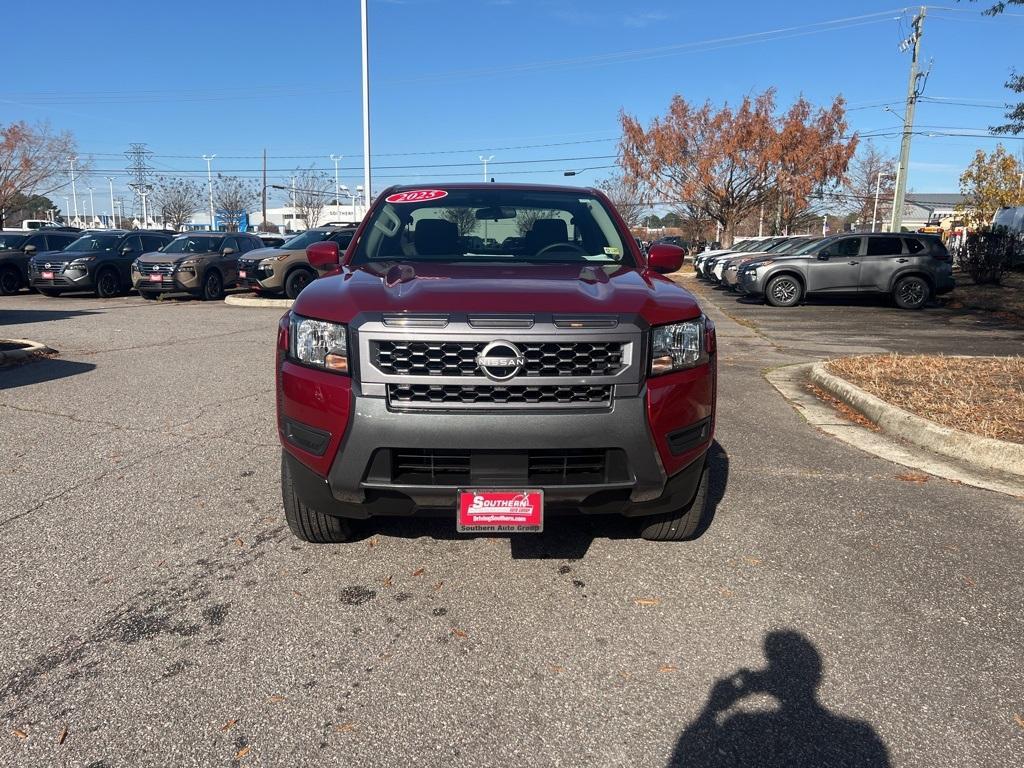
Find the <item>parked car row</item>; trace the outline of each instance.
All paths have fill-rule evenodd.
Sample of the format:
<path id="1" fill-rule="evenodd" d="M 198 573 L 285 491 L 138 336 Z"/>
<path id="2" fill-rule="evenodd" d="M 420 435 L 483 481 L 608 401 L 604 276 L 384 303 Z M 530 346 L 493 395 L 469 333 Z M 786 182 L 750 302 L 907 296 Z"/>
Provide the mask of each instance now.
<path id="1" fill-rule="evenodd" d="M 314 228 L 286 241 L 280 238 L 268 240 L 256 234 L 241 232 L 201 232 L 179 233 L 163 230 L 102 230 L 78 232 L 49 227 L 31 231 L 0 231 L 0 294 L 14 294 L 26 286 L 47 296 L 87 291 L 106 299 L 134 290 L 147 299 L 155 299 L 163 293 L 185 293 L 207 300 L 222 298 L 225 288 L 244 287 L 261 294 L 279 294 L 294 298 L 317 274 L 306 259 L 306 245 L 328 239 L 335 241 L 343 251 L 354 235 L 355 226 Z"/>
<path id="2" fill-rule="evenodd" d="M 923 234 L 887 233 L 850 233 L 821 238 L 802 236 L 742 241 L 732 248 L 698 254 L 693 261 L 698 278 L 752 297 L 763 298 L 772 306 L 791 307 L 813 294 L 871 294 L 891 296 L 896 305 L 905 309 L 921 309 L 932 297 L 951 291 L 954 286 L 951 258 L 940 238 Z"/>

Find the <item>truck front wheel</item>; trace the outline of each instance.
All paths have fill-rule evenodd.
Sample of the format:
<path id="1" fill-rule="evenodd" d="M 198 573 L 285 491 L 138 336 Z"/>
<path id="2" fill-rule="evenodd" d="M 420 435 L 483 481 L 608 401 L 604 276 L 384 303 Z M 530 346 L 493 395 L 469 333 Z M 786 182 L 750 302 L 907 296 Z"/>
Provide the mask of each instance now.
<path id="1" fill-rule="evenodd" d="M 337 543 L 347 541 L 352 536 L 352 526 L 349 520 L 321 513 L 303 503 L 299 498 L 295 491 L 288 463 L 282 454 L 281 473 L 281 483 L 286 520 L 292 533 L 301 540 L 313 543 Z"/>
<path id="2" fill-rule="evenodd" d="M 695 494 L 691 502 L 679 510 L 640 519 L 640 537 L 652 541 L 683 541 L 692 538 L 698 529 L 704 517 L 709 482 L 708 478 L 709 470 L 706 462 Z"/>

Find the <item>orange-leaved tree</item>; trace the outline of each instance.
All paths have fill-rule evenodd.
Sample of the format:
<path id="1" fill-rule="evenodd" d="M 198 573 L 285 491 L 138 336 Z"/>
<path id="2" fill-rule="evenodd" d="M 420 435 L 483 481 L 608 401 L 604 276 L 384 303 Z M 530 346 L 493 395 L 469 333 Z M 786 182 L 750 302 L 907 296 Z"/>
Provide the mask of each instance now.
<path id="1" fill-rule="evenodd" d="M 777 115 L 773 88 L 758 95 L 745 97 L 738 107 L 715 108 L 709 101 L 697 107 L 676 94 L 665 115 L 654 119 L 646 129 L 638 120 L 622 111 L 621 163 L 625 173 L 650 189 L 658 200 L 675 205 L 682 203 L 700 210 L 723 227 L 725 243 L 731 243 L 737 224 L 767 202 L 774 202 L 776 228 L 782 230 L 807 212 L 814 197 L 842 182 L 858 139 L 846 136 L 845 101 L 839 96 L 829 108 L 816 110 L 802 96 L 781 117 Z"/>

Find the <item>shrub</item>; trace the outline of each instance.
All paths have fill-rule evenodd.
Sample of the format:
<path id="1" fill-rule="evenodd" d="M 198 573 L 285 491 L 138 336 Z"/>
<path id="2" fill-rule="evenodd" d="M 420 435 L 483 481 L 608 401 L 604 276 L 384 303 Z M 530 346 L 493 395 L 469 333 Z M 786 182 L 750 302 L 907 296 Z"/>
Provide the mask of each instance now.
<path id="1" fill-rule="evenodd" d="M 1024 256 L 1024 250 L 1020 237 L 1009 233 L 1002 229 L 996 230 L 983 230 L 969 234 L 956 252 L 957 265 L 969 275 L 975 284 L 1001 284 L 1005 272 Z"/>

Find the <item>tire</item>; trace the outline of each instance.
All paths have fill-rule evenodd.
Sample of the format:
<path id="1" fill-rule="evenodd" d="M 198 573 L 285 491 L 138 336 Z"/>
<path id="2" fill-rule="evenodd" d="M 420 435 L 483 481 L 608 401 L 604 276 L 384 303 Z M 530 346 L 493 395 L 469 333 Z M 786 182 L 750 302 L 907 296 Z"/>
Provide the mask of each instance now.
<path id="1" fill-rule="evenodd" d="M 214 269 L 210 269 L 204 276 L 201 294 L 201 299 L 205 301 L 211 301 L 220 300 L 223 296 L 223 283 L 220 273 Z"/>
<path id="2" fill-rule="evenodd" d="M 302 541 L 313 543 L 338 543 L 348 541 L 352 535 L 352 524 L 349 520 L 321 513 L 307 506 L 300 500 L 295 492 L 288 463 L 282 451 L 281 466 L 281 480 L 283 501 L 287 523 L 293 534 Z"/>
<path id="3" fill-rule="evenodd" d="M 289 273 L 286 279 L 284 288 L 287 299 L 295 299 L 306 286 L 316 278 L 315 274 L 303 268 L 298 268 Z"/>
<path id="4" fill-rule="evenodd" d="M 51 298 L 60 296 L 61 291 L 43 288 L 39 288 L 38 291 L 43 295 Z"/>
<path id="5" fill-rule="evenodd" d="M 644 518 L 640 522 L 640 537 L 650 541 L 683 541 L 692 538 L 703 520 L 706 505 L 709 482 L 709 469 L 706 460 L 693 501 L 680 510 Z"/>
<path id="6" fill-rule="evenodd" d="M 790 275 L 784 274 L 771 279 L 768 283 L 765 290 L 765 298 L 770 305 L 777 307 L 791 307 L 796 305 L 802 298 L 803 289 L 798 279 Z"/>
<path id="7" fill-rule="evenodd" d="M 7 268 L 0 271 L 0 294 L 5 295 L 13 295 L 19 293 L 22 283 L 21 276 L 16 268 Z"/>
<path id="8" fill-rule="evenodd" d="M 908 276 L 898 280 L 894 287 L 893 294 L 893 300 L 899 308 L 909 310 L 918 310 L 924 307 L 930 297 L 931 291 L 929 284 L 923 278 L 916 276 Z"/>
<path id="9" fill-rule="evenodd" d="M 157 300 L 159 297 L 159 293 L 139 291 L 139 292 L 143 299 L 151 301 Z"/>
<path id="10" fill-rule="evenodd" d="M 120 279 L 114 269 L 107 268 L 100 271 L 96 278 L 96 285 L 95 292 L 97 296 L 103 299 L 113 298 L 121 293 Z"/>

